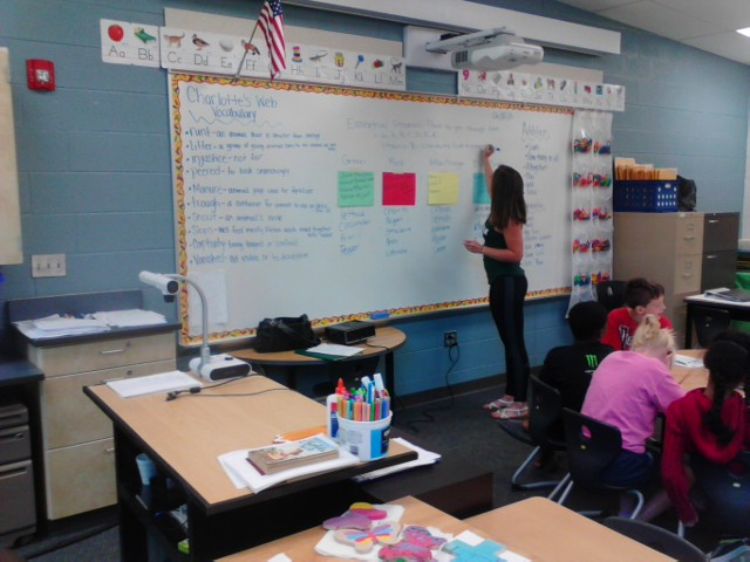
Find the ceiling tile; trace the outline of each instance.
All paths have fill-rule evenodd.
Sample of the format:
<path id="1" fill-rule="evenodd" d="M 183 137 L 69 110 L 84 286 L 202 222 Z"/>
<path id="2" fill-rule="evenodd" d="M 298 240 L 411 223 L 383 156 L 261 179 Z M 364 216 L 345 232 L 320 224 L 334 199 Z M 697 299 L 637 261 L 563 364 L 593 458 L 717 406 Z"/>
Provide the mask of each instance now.
<path id="1" fill-rule="evenodd" d="M 681 12 L 697 19 L 724 26 L 726 31 L 733 30 L 743 27 L 750 27 L 750 2 L 745 0 L 652 0 L 656 3 Z"/>
<path id="2" fill-rule="evenodd" d="M 599 12 L 599 11 L 631 3 L 638 0 L 560 0 L 562 3 L 576 7 L 591 12 Z"/>
<path id="3" fill-rule="evenodd" d="M 601 11 L 600 15 L 669 38 L 677 40 L 727 31 L 723 26 L 706 22 L 692 18 L 675 10 L 661 5 L 649 0 L 637 2 Z"/>
<path id="4" fill-rule="evenodd" d="M 720 56 L 746 64 L 750 64 L 750 38 L 747 38 L 735 32 L 727 32 L 725 33 L 709 35 L 686 40 L 683 42 L 698 48 L 711 52 Z"/>

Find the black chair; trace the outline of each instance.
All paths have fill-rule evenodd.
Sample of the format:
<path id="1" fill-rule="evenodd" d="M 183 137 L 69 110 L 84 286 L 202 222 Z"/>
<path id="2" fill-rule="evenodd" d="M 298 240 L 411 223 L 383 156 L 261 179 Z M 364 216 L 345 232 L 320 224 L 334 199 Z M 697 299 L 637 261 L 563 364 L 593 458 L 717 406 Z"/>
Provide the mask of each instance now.
<path id="1" fill-rule="evenodd" d="M 575 485 L 598 492 L 624 492 L 636 496 L 637 504 L 630 518 L 635 519 L 643 507 L 644 501 L 643 495 L 640 490 L 608 485 L 601 482 L 601 473 L 622 451 L 622 441 L 620 431 L 615 427 L 602 423 L 565 407 L 563 411 L 569 472 L 565 488 L 557 503 L 563 505 Z"/>
<path id="2" fill-rule="evenodd" d="M 731 316 L 729 311 L 715 308 L 695 306 L 691 310 L 696 334 L 700 347 L 705 348 L 709 345 L 718 334 L 728 329 L 731 323 Z"/>
<path id="3" fill-rule="evenodd" d="M 706 562 L 709 557 L 691 543 L 677 535 L 655 525 L 642 521 L 618 517 L 609 517 L 602 522 L 603 525 L 642 544 L 681 562 Z"/>
<path id="4" fill-rule="evenodd" d="M 499 427 L 512 437 L 526 444 L 535 447 L 514 473 L 511 479 L 511 483 L 514 489 L 527 490 L 556 487 L 561 481 L 538 481 L 523 483 L 526 473 L 543 451 L 549 450 L 556 451 L 561 451 L 565 449 L 565 442 L 550 435 L 550 430 L 560 419 L 562 411 L 561 398 L 558 391 L 535 376 L 531 376 L 529 392 L 529 427 L 527 432 L 524 428 L 522 422 L 518 420 L 500 420 Z"/>
<path id="5" fill-rule="evenodd" d="M 694 455 L 690 463 L 695 475 L 696 489 L 705 497 L 705 510 L 700 512 L 699 525 L 711 527 L 727 537 L 745 537 L 750 536 L 750 453 L 744 452 L 740 458 L 746 469 L 739 474 L 735 474 L 726 466 L 716 465 Z"/>
<path id="6" fill-rule="evenodd" d="M 624 281 L 611 280 L 597 284 L 596 289 L 598 303 L 599 302 L 606 308 L 608 312 L 624 305 L 626 282 Z"/>

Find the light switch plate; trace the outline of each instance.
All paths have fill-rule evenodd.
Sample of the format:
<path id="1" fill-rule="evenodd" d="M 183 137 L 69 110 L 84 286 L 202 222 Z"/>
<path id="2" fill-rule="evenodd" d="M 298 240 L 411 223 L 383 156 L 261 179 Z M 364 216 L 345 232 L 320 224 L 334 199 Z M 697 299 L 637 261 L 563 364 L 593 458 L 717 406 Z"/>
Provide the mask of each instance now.
<path id="1" fill-rule="evenodd" d="M 61 277 L 66 276 L 66 254 L 47 254 L 45 255 L 32 255 L 32 278 L 49 277 Z"/>

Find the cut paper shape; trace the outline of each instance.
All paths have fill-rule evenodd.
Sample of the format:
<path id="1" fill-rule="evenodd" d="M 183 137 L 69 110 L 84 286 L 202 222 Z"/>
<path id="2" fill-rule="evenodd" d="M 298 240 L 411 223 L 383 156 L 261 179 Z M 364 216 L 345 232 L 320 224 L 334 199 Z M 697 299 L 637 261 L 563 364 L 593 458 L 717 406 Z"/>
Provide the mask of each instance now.
<path id="1" fill-rule="evenodd" d="M 400 542 L 398 544 L 390 546 L 385 546 L 378 552 L 379 559 L 385 562 L 430 562 L 434 559 L 432 555 L 432 551 L 428 548 L 410 543 Z"/>
<path id="2" fill-rule="evenodd" d="M 402 541 L 408 543 L 425 547 L 429 549 L 437 549 L 446 543 L 446 539 L 433 535 L 426 528 L 419 526 L 407 526 L 402 533 Z"/>
<path id="3" fill-rule="evenodd" d="M 353 546 L 358 553 L 367 553 L 377 544 L 392 545 L 399 541 L 398 537 L 400 529 L 400 525 L 395 523 L 385 523 L 377 526 L 370 530 L 362 530 L 346 529 L 335 531 L 334 536 L 335 540 L 343 544 Z"/>
<path id="4" fill-rule="evenodd" d="M 342 171 L 338 173 L 338 203 L 339 207 L 372 207 L 374 204 L 374 174 L 370 172 L 350 172 Z"/>
<path id="5" fill-rule="evenodd" d="M 350 529 L 367 530 L 371 528 L 371 519 L 365 514 L 348 511 L 340 516 L 327 519 L 323 522 L 323 527 L 328 530 Z"/>
<path id="6" fill-rule="evenodd" d="M 454 206 L 458 204 L 459 200 L 459 192 L 460 180 L 458 175 L 450 173 L 436 173 L 428 175 L 428 205 L 445 205 Z"/>
<path id="7" fill-rule="evenodd" d="M 398 173 L 385 172 L 382 177 L 383 185 L 383 206 L 416 206 L 416 174 L 410 173 L 396 174 Z"/>
<path id="8" fill-rule="evenodd" d="M 477 545 L 472 546 L 460 540 L 455 540 L 445 546 L 443 550 L 455 556 L 453 562 L 497 562 L 499 554 L 505 550 L 504 546 L 489 540 L 486 540 Z"/>
<path id="9" fill-rule="evenodd" d="M 365 516 L 369 519 L 375 521 L 385 519 L 387 516 L 387 512 L 381 509 L 377 509 L 373 504 L 366 502 L 355 502 L 349 507 L 349 512 Z"/>
<path id="10" fill-rule="evenodd" d="M 475 173 L 473 177 L 473 203 L 476 205 L 490 205 L 491 201 L 486 182 L 486 176 L 482 173 Z"/>

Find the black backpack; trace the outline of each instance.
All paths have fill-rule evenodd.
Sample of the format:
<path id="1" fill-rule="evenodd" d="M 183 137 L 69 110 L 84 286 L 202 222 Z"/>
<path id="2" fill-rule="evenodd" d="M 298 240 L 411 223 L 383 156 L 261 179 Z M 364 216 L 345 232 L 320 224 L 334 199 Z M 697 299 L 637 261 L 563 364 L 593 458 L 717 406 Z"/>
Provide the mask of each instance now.
<path id="1" fill-rule="evenodd" d="M 694 180 L 682 177 L 678 175 L 678 203 L 679 211 L 686 212 L 691 212 L 695 210 L 697 202 L 697 187 Z"/>

